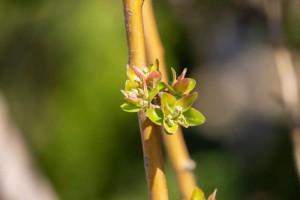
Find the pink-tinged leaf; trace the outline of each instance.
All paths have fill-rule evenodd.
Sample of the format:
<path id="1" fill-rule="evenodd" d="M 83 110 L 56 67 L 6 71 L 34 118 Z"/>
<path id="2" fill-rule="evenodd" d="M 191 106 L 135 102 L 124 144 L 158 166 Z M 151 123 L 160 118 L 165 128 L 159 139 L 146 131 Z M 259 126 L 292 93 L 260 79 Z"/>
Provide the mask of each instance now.
<path id="1" fill-rule="evenodd" d="M 176 106 L 180 106 L 181 107 L 183 112 L 184 112 L 191 108 L 192 105 L 197 98 L 198 96 L 197 92 L 193 92 L 195 93 L 189 94 L 187 95 L 178 100 L 177 99 Z"/>
<path id="2" fill-rule="evenodd" d="M 163 116 L 164 118 L 162 110 L 158 108 L 149 108 L 147 111 L 148 116 L 151 121 L 158 125 L 162 125 L 163 121 Z"/>
<path id="3" fill-rule="evenodd" d="M 177 81 L 179 81 L 183 79 L 184 79 L 185 76 L 187 71 L 187 68 L 184 68 L 184 69 L 180 76 L 179 76 Z"/>
<path id="4" fill-rule="evenodd" d="M 158 71 L 152 71 L 147 78 L 146 81 L 147 86 L 151 87 L 155 87 L 155 84 L 159 82 L 160 80 L 161 82 L 161 73 Z"/>
<path id="5" fill-rule="evenodd" d="M 186 121 L 189 126 L 195 126 L 203 124 L 205 122 L 205 118 L 200 112 L 193 108 L 191 108 L 185 112 L 183 112 L 184 118 L 185 116 Z"/>
<path id="6" fill-rule="evenodd" d="M 131 103 L 141 107 L 143 106 L 143 100 L 140 99 L 135 97 L 124 97 L 125 100 Z"/>
<path id="7" fill-rule="evenodd" d="M 196 187 L 193 191 L 191 198 L 191 200 L 205 200 L 205 196 L 203 192 L 200 188 Z"/>
<path id="8" fill-rule="evenodd" d="M 121 109 L 124 111 L 129 112 L 139 112 L 142 108 L 134 104 L 130 103 L 125 103 L 121 105 Z"/>
<path id="9" fill-rule="evenodd" d="M 188 88 L 190 83 L 189 79 L 185 78 L 185 79 L 179 80 L 173 85 L 173 89 L 176 90 L 174 91 L 180 94 L 186 93 L 185 92 Z"/>
<path id="10" fill-rule="evenodd" d="M 216 200 L 216 196 L 217 190 L 216 188 L 213 193 L 209 196 L 208 200 Z"/>
<path id="11" fill-rule="evenodd" d="M 143 78 L 142 81 L 143 89 L 143 93 L 146 98 L 148 95 L 148 91 L 146 81 L 147 80 Z"/>
<path id="12" fill-rule="evenodd" d="M 168 93 L 163 92 L 161 98 L 161 103 L 162 107 L 166 107 L 167 106 L 171 108 L 172 109 L 173 109 L 176 103 L 176 98 L 172 95 Z"/>
<path id="13" fill-rule="evenodd" d="M 178 125 L 175 123 L 171 125 L 168 125 L 165 121 L 163 122 L 164 128 L 167 134 L 174 134 L 177 130 L 178 129 Z"/>
<path id="14" fill-rule="evenodd" d="M 139 69 L 133 66 L 130 66 L 129 69 L 131 69 L 140 80 L 142 81 L 144 78 L 143 72 Z"/>

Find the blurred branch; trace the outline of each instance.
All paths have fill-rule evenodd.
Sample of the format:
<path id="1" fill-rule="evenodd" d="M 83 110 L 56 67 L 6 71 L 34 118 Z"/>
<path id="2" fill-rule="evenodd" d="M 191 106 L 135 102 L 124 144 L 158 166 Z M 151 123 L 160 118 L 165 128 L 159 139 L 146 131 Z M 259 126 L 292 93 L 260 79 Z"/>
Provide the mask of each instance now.
<path id="1" fill-rule="evenodd" d="M 161 132 L 158 126 L 152 123 L 148 118 L 143 111 L 140 111 L 138 115 L 142 141 L 143 146 L 144 160 L 145 167 L 148 187 L 148 191 L 149 199 L 154 200 L 168 200 L 168 194 L 165 175 L 164 170 L 164 163 L 161 140 Z M 142 68 L 146 66 L 146 59 L 144 41 L 144 36 L 143 23 L 142 12 L 143 0 L 123 0 L 124 13 L 127 37 L 128 50 L 129 54 L 129 65 L 137 67 Z"/>
<path id="2" fill-rule="evenodd" d="M 195 168 L 195 162 L 190 158 L 183 136 L 181 128 L 178 128 L 177 132 L 172 135 L 163 134 L 165 145 L 167 151 L 174 171 L 176 176 L 178 186 L 181 194 L 181 199 L 189 200 L 196 185 L 196 181 L 192 170 Z M 148 63 L 154 63 L 157 58 L 160 64 L 160 69 L 162 76 L 163 81 L 168 82 L 168 78 L 164 54 L 164 50 L 163 46 L 161 42 L 154 15 L 153 11 L 152 0 L 147 0 L 144 4 L 144 16 L 145 38 L 145 42 L 146 46 Z"/>
<path id="3" fill-rule="evenodd" d="M 18 129 L 14 126 L 10 120 L 8 115 L 7 106 L 4 101 L 3 97 L 0 94 L 0 199 L 5 200 L 54 200 L 58 199 L 56 196 L 54 191 L 50 184 L 45 177 L 43 177 L 41 173 L 40 174 L 33 164 L 33 159 L 30 154 Z"/>
<path id="4" fill-rule="evenodd" d="M 286 47 L 284 43 L 284 39 L 282 31 L 282 14 L 281 12 L 282 8 L 280 0 L 265 0 L 265 8 L 268 22 L 269 30 L 270 37 L 273 48 L 273 54 L 280 82 L 283 101 L 285 109 L 289 115 L 291 119 L 292 133 L 292 138 L 294 146 L 294 153 L 298 175 L 300 176 L 300 138 L 299 115 L 299 96 L 298 79 L 292 60 L 289 50 Z"/>

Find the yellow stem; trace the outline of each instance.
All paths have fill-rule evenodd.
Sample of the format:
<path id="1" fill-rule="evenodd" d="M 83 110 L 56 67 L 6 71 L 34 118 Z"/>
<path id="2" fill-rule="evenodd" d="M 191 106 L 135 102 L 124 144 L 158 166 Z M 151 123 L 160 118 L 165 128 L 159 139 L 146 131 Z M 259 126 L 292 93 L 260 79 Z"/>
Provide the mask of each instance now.
<path id="1" fill-rule="evenodd" d="M 138 115 L 143 148 L 145 169 L 148 187 L 148 194 L 150 200 L 168 200 L 168 192 L 167 188 L 165 175 L 164 170 L 164 162 L 161 141 L 161 132 L 158 126 L 157 126 L 150 121 L 142 110 Z M 129 54 L 129 66 L 135 66 L 139 68 L 143 68 L 146 64 L 144 37 L 143 23 L 142 12 L 143 0 L 123 0 L 124 13 L 127 37 L 128 50 Z"/>
<path id="2" fill-rule="evenodd" d="M 193 169 L 195 168 L 195 162 L 190 158 L 183 136 L 181 128 L 178 128 L 177 132 L 172 135 L 163 134 L 164 143 L 172 165 L 173 170 L 174 170 L 181 196 L 181 199 L 189 200 L 191 197 L 193 191 L 196 186 L 196 182 L 195 177 L 193 173 Z M 159 59 L 160 66 L 160 70 L 163 77 L 163 81 L 168 81 L 168 77 L 165 63 L 164 50 L 163 46 L 161 42 L 155 19 L 153 12 L 152 1 L 150 0 L 145 0 L 143 11 L 144 15 L 145 41 L 147 53 L 147 59 L 149 63 L 154 63 L 155 59 Z"/>

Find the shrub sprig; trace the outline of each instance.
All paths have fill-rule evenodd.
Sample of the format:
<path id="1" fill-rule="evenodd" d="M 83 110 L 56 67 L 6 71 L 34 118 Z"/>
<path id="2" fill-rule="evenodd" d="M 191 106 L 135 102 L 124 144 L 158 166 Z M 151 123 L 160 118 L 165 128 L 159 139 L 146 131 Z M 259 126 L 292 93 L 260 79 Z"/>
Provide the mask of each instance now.
<path id="1" fill-rule="evenodd" d="M 205 122 L 205 117 L 198 111 L 194 108 L 192 106 L 198 96 L 197 92 L 190 93 L 194 88 L 196 84 L 196 80 L 189 78 L 185 78 L 187 69 L 185 68 L 178 78 L 174 69 L 172 68 L 173 81 L 170 83 L 161 82 L 162 76 L 159 70 L 159 63 L 157 59 L 155 63 L 145 67 L 141 70 L 133 66 L 127 66 L 127 75 L 128 79 L 125 83 L 125 89 L 120 91 L 124 94 L 125 103 L 120 106 L 125 112 L 138 112 L 142 110 L 146 113 L 151 121 L 158 125 L 162 125 L 167 133 L 171 134 L 175 133 L 179 125 L 180 125 L 186 128 L 190 126 L 194 126 L 199 125 Z"/>

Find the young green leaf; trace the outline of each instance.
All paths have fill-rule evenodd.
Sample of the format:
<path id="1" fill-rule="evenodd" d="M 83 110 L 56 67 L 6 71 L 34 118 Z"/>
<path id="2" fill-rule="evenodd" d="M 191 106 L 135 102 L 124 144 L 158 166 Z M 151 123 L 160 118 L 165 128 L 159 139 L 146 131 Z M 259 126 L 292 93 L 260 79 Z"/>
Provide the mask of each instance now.
<path id="1" fill-rule="evenodd" d="M 176 103 L 176 98 L 172 95 L 168 93 L 163 92 L 161 98 L 161 103 L 162 107 L 168 106 L 172 109 L 173 109 Z"/>
<path id="2" fill-rule="evenodd" d="M 135 81 L 136 77 L 137 77 L 134 71 L 128 66 L 127 67 L 127 77 L 130 79 L 128 80 Z"/>
<path id="3" fill-rule="evenodd" d="M 155 88 L 151 91 L 150 91 L 148 99 L 148 100 L 150 103 L 157 94 L 158 94 L 159 90 L 156 88 Z"/>
<path id="4" fill-rule="evenodd" d="M 203 192 L 200 188 L 196 187 L 193 191 L 191 198 L 191 200 L 205 200 L 205 196 Z"/>
<path id="5" fill-rule="evenodd" d="M 173 114 L 173 110 L 167 105 L 162 108 L 163 110 L 163 112 L 165 117 L 168 116 L 172 116 Z"/>
<path id="6" fill-rule="evenodd" d="M 125 84 L 125 89 L 126 91 L 130 91 L 130 90 L 139 88 L 139 84 L 137 82 L 129 80 L 127 80 Z"/>
<path id="7" fill-rule="evenodd" d="M 177 131 L 178 127 L 179 126 L 175 123 L 173 124 L 169 124 L 164 121 L 163 126 L 164 124 L 164 128 L 167 134 L 173 134 Z"/>
<path id="8" fill-rule="evenodd" d="M 163 121 L 164 114 L 163 113 L 161 109 L 157 108 L 149 108 L 147 111 L 148 116 L 151 121 L 158 125 L 162 125 Z"/>
<path id="9" fill-rule="evenodd" d="M 189 126 L 194 126 L 203 124 L 205 122 L 205 118 L 200 112 L 193 108 L 191 108 L 182 114 L 184 115 L 184 116 Z"/>
<path id="10" fill-rule="evenodd" d="M 177 123 L 182 126 L 186 128 L 188 128 L 189 125 L 186 120 L 184 116 L 183 115 L 177 119 Z"/>
<path id="11" fill-rule="evenodd" d="M 132 103 L 125 103 L 121 105 L 121 109 L 127 112 L 138 112 L 143 108 Z"/>
<path id="12" fill-rule="evenodd" d="M 193 93 L 188 95 L 178 100 L 177 99 L 176 106 L 180 106 L 181 107 L 183 112 L 184 112 L 191 108 L 192 105 L 197 98 L 198 96 L 197 92 L 195 92 Z"/>
<path id="13" fill-rule="evenodd" d="M 149 71 L 151 72 L 152 71 L 159 71 L 159 62 L 157 58 L 155 62 L 153 65 L 152 65 Z"/>
<path id="14" fill-rule="evenodd" d="M 166 87 L 166 84 L 164 82 L 160 82 L 156 84 L 156 88 L 160 91 L 159 92 L 163 91 Z"/>
<path id="15" fill-rule="evenodd" d="M 171 86 L 167 83 L 165 83 L 166 88 L 169 90 L 170 94 L 175 95 L 176 95 L 176 93 L 172 86 Z"/>
<path id="16" fill-rule="evenodd" d="M 184 90 L 183 94 L 187 94 L 194 89 L 195 85 L 196 85 L 196 81 L 194 79 L 188 78 L 189 82 L 189 84 L 185 91 Z"/>
<path id="17" fill-rule="evenodd" d="M 177 78 L 176 73 L 176 71 L 172 68 L 171 67 L 172 75 L 172 84 L 174 84 L 175 83 Z"/>

